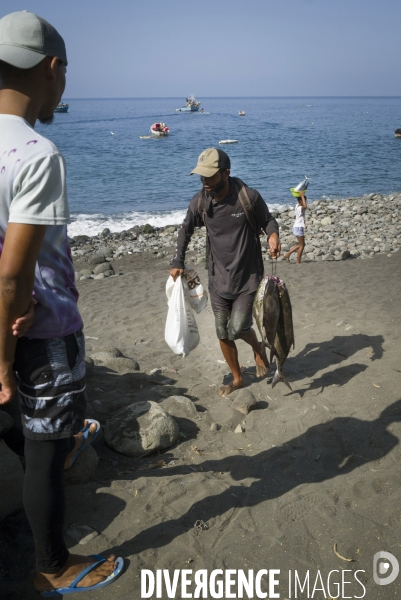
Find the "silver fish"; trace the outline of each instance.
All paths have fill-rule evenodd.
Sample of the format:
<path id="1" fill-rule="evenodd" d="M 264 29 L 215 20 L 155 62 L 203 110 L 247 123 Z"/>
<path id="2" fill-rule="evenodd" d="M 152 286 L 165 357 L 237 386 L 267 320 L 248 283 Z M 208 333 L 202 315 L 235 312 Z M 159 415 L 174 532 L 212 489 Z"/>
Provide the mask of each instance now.
<path id="1" fill-rule="evenodd" d="M 273 357 L 276 353 L 275 344 L 275 340 L 280 314 L 280 305 L 278 287 L 278 283 L 280 280 L 274 276 L 269 276 L 265 289 L 263 301 L 263 326 L 265 334 L 264 343 L 270 350 L 270 362 L 272 361 Z"/>
<path id="2" fill-rule="evenodd" d="M 280 310 L 277 284 L 280 280 L 276 277 L 272 276 L 265 276 L 260 283 L 254 300 L 253 309 L 253 316 L 255 320 L 261 336 L 261 351 L 263 352 L 266 347 L 271 350 L 270 360 L 272 360 L 274 353 L 274 341 Z"/>
<path id="3" fill-rule="evenodd" d="M 308 187 L 310 181 L 308 177 L 305 174 L 305 177 L 303 181 L 302 181 L 296 186 L 294 191 L 298 192 L 302 191 L 306 191 Z"/>
<path id="4" fill-rule="evenodd" d="M 263 327 L 263 301 L 265 289 L 268 281 L 268 276 L 264 276 L 260 283 L 256 293 L 255 298 L 253 304 L 252 313 L 256 323 L 262 339 L 262 344 L 264 344 L 265 334 Z"/>
<path id="5" fill-rule="evenodd" d="M 272 382 L 272 389 L 279 381 L 283 381 L 289 388 L 292 391 L 291 387 L 282 371 L 282 368 L 286 360 L 292 346 L 295 347 L 291 303 L 288 291 L 284 281 L 281 280 L 277 287 L 278 291 L 280 309 L 280 313 L 274 341 L 274 346 L 276 357 L 276 370 Z"/>

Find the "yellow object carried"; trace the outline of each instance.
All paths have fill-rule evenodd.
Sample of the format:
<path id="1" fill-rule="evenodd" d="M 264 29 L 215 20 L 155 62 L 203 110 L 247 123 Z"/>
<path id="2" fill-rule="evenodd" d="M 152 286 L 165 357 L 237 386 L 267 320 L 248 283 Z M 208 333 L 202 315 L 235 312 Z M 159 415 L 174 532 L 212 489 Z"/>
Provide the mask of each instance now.
<path id="1" fill-rule="evenodd" d="M 298 198 L 302 195 L 299 192 L 295 191 L 295 188 L 290 188 L 290 190 L 293 196 Z"/>

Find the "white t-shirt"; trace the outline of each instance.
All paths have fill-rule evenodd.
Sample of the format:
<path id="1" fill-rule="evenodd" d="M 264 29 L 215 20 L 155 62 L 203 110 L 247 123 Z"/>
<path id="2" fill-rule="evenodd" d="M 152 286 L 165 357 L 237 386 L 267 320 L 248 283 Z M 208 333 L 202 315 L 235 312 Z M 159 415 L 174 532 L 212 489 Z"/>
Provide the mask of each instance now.
<path id="1" fill-rule="evenodd" d="M 305 209 L 299 204 L 297 204 L 295 208 L 295 221 L 293 227 L 304 228 L 305 226 L 305 219 L 304 221 L 305 213 Z"/>
<path id="2" fill-rule="evenodd" d="M 66 225 L 70 222 L 66 188 L 66 172 L 64 160 L 54 144 L 39 134 L 23 119 L 17 116 L 0 114 L 0 254 L 2 250 L 8 223 L 48 225 L 38 257 L 35 270 L 34 296 L 38 303 L 35 307 L 34 324 L 26 335 L 35 338 L 45 338 L 62 337 L 78 330 L 83 325 L 77 306 L 78 293 L 75 286 L 73 265 L 67 235 Z"/>

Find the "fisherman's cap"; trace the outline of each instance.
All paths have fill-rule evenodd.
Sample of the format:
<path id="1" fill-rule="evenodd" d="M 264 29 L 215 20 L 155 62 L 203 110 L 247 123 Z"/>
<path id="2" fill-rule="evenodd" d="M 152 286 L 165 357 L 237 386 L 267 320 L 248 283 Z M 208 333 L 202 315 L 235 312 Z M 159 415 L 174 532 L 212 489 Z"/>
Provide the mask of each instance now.
<path id="1" fill-rule="evenodd" d="M 230 169 L 230 157 L 223 151 L 216 148 L 208 148 L 201 153 L 198 159 L 197 165 L 193 171 L 189 174 L 198 174 L 205 177 L 211 177 L 218 172 L 219 169 Z"/>
<path id="2" fill-rule="evenodd" d="M 54 27 L 46 21 L 33 13 L 26 11 L 21 11 L 8 14 L 0 19 L 0 60 L 20 69 L 28 69 L 33 67 L 40 63 L 47 56 L 57 57 L 67 66 L 67 60 L 65 44 L 63 39 Z"/>

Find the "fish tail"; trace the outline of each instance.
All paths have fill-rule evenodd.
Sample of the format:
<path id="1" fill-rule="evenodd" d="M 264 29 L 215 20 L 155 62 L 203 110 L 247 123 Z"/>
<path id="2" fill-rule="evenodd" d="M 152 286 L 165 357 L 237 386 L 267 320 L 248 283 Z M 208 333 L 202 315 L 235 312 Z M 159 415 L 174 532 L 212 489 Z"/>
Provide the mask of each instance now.
<path id="1" fill-rule="evenodd" d="M 286 384 L 288 388 L 292 391 L 293 391 L 291 387 L 284 374 L 277 368 L 277 369 L 273 377 L 272 384 L 272 388 L 274 388 L 276 384 L 280 381 L 281 381 Z"/>

